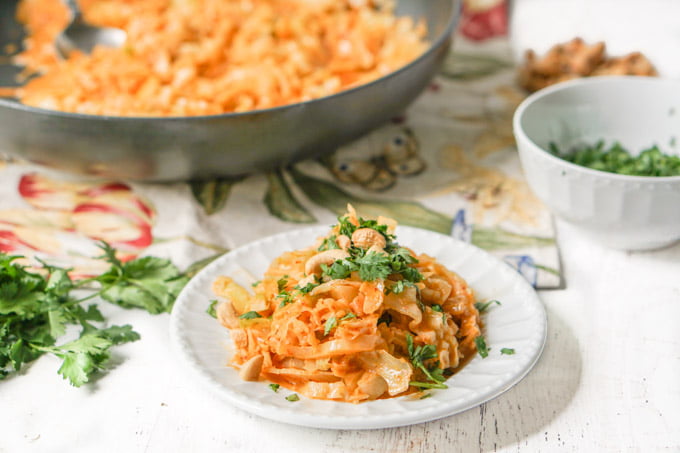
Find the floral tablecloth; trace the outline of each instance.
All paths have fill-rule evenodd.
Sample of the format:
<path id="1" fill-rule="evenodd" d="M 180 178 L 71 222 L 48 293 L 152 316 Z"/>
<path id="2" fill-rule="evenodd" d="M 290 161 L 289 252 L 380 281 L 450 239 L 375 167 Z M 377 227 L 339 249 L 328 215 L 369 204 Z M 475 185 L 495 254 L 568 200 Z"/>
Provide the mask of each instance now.
<path id="1" fill-rule="evenodd" d="M 332 154 L 267 173 L 230 179 L 162 184 L 83 180 L 7 158 L 0 162 L 0 251 L 43 259 L 52 264 L 72 267 L 74 276 L 95 274 L 107 264 L 91 259 L 101 253 L 95 243 L 102 239 L 116 248 L 122 261 L 146 254 L 171 258 L 179 267 L 193 273 L 213 259 L 238 246 L 273 233 L 298 228 L 302 224 L 332 225 L 350 202 L 363 217 L 386 215 L 404 224 L 433 230 L 474 244 L 489 251 L 518 270 L 537 288 L 553 288 L 561 286 L 559 254 L 551 217 L 524 183 L 511 129 L 512 112 L 526 95 L 515 86 L 515 74 L 505 39 L 496 39 L 480 44 L 458 41 L 437 78 L 404 114 L 383 127 Z"/>

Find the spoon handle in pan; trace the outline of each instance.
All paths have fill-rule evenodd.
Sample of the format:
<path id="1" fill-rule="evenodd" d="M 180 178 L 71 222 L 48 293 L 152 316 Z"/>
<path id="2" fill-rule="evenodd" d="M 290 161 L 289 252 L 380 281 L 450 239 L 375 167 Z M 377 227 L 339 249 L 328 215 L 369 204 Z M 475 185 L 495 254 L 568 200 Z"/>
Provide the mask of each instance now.
<path id="1" fill-rule="evenodd" d="M 71 12 L 72 16 L 71 22 L 76 22 L 82 20 L 82 13 L 80 7 L 77 2 L 76 0 L 62 0 L 64 4 L 68 7 Z"/>

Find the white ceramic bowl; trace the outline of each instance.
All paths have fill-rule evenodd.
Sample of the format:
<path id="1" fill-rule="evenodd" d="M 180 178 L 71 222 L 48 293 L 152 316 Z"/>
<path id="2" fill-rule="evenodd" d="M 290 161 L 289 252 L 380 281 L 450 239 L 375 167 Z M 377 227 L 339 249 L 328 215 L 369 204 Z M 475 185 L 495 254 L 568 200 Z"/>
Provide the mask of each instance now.
<path id="1" fill-rule="evenodd" d="M 552 155 L 547 150 L 550 142 L 555 142 L 562 151 L 581 144 L 592 144 L 602 139 L 608 144 L 617 141 L 634 154 L 655 144 L 665 153 L 680 155 L 680 80 L 627 77 L 594 77 L 558 84 L 535 93 L 527 98 L 516 110 L 513 125 L 523 169 L 531 189 L 555 214 L 579 227 L 599 243 L 614 248 L 632 250 L 652 249 L 667 245 L 680 239 L 680 176 L 668 177 L 645 177 L 620 175 L 593 170 L 570 163 Z"/>

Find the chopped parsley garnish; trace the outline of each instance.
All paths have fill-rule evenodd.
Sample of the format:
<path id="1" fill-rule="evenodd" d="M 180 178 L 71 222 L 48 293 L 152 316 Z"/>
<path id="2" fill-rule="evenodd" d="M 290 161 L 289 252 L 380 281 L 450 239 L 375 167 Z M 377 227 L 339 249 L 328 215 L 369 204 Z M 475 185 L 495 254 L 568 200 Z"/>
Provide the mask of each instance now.
<path id="1" fill-rule="evenodd" d="M 261 280 L 259 280 L 251 284 L 252 287 L 257 287 L 261 282 Z"/>
<path id="2" fill-rule="evenodd" d="M 490 349 L 487 347 L 485 339 L 481 334 L 480 336 L 476 337 L 474 341 L 477 348 L 479 354 L 482 358 L 486 358 Z"/>
<path id="3" fill-rule="evenodd" d="M 250 319 L 261 318 L 262 316 L 258 313 L 255 311 L 249 311 L 239 316 L 239 319 L 250 320 Z"/>
<path id="4" fill-rule="evenodd" d="M 218 304 L 218 300 L 211 300 L 208 308 L 206 311 L 207 314 L 214 318 L 217 318 L 216 309 L 216 305 Z"/>
<path id="5" fill-rule="evenodd" d="M 293 288 L 303 294 L 307 294 L 312 291 L 315 287 L 319 286 L 319 283 L 310 283 L 312 282 L 308 283 L 303 287 L 301 287 L 297 285 Z"/>
<path id="6" fill-rule="evenodd" d="M 334 249 L 339 249 L 340 247 L 338 246 L 336 241 L 337 237 L 334 235 L 330 235 L 329 237 L 325 238 L 322 242 L 322 244 L 318 247 L 317 251 L 324 251 Z"/>
<path id="7" fill-rule="evenodd" d="M 445 389 L 449 387 L 444 384 L 440 383 L 424 382 L 415 381 L 411 381 L 410 380 L 409 385 L 415 387 L 429 389 Z"/>
<path id="8" fill-rule="evenodd" d="M 438 304 L 434 304 L 429 307 L 434 311 L 441 313 L 442 321 L 445 325 L 447 319 L 446 314 L 443 309 L 441 305 Z"/>
<path id="9" fill-rule="evenodd" d="M 386 239 L 385 253 L 378 253 L 374 251 L 370 251 L 357 247 L 350 247 L 348 251 L 349 257 L 336 261 L 330 265 L 321 264 L 322 275 L 331 279 L 346 279 L 354 272 L 358 272 L 360 280 L 367 281 L 383 280 L 394 274 L 400 275 L 403 281 L 388 290 L 397 293 L 402 292 L 405 286 L 414 284 L 422 280 L 422 276 L 418 270 L 409 265 L 417 263 L 417 259 L 405 248 L 401 247 L 393 241 L 394 236 L 387 233 L 387 225 L 378 224 L 376 220 L 369 220 L 359 219 L 360 225 L 356 226 L 350 222 L 346 216 L 338 219 L 339 233 L 350 237 L 355 230 L 362 228 L 370 228 L 382 234 Z"/>
<path id="10" fill-rule="evenodd" d="M 353 313 L 351 312 L 345 315 L 341 318 L 340 317 L 340 321 L 343 321 L 355 318 L 358 317 Z"/>
<path id="11" fill-rule="evenodd" d="M 336 316 L 332 316 L 328 318 L 324 326 L 324 336 L 326 336 L 330 333 L 332 329 L 336 328 L 340 322 L 355 318 L 357 317 L 355 314 L 350 312 L 342 317 L 338 320 Z"/>
<path id="12" fill-rule="evenodd" d="M 515 354 L 515 349 L 513 348 L 501 348 L 500 353 L 506 355 L 511 355 Z"/>
<path id="13" fill-rule="evenodd" d="M 399 272 L 406 281 L 415 283 L 420 282 L 423 278 L 422 274 L 416 269 L 411 267 L 407 267 Z"/>
<path id="14" fill-rule="evenodd" d="M 283 291 L 286 287 L 288 283 L 287 277 L 289 276 L 285 275 L 277 281 L 277 285 L 278 289 L 279 292 Z"/>
<path id="15" fill-rule="evenodd" d="M 399 280 L 389 288 L 388 287 L 388 291 L 393 293 L 395 294 L 399 294 L 403 292 L 406 286 L 413 286 L 413 284 L 414 283 L 403 280 Z"/>
<path id="16" fill-rule="evenodd" d="M 358 218 L 359 226 L 353 224 L 349 221 L 349 217 L 345 216 L 338 218 L 338 227 L 340 235 L 345 235 L 350 238 L 356 230 L 364 228 L 370 228 L 375 230 L 382 234 L 386 240 L 387 246 L 389 248 L 395 236 L 388 233 L 388 226 L 384 224 L 380 224 L 375 220 L 366 220 L 362 218 Z"/>
<path id="17" fill-rule="evenodd" d="M 355 258 L 354 262 L 359 265 L 359 276 L 362 281 L 372 281 L 380 279 L 385 279 L 393 272 L 392 270 L 390 257 L 384 254 L 371 251 L 364 256 Z"/>
<path id="18" fill-rule="evenodd" d="M 388 234 L 387 229 L 388 231 L 388 226 L 384 224 L 380 224 L 375 220 L 365 220 L 359 217 L 359 225 L 356 229 L 366 228 L 370 228 L 375 230 L 381 233 L 388 241 L 394 238 L 394 236 Z"/>
<path id="19" fill-rule="evenodd" d="M 332 279 L 345 279 L 349 277 L 352 272 L 358 270 L 358 265 L 346 259 L 341 260 L 337 260 L 330 266 L 324 265 L 326 264 L 321 264 L 322 275 L 328 276 Z"/>
<path id="20" fill-rule="evenodd" d="M 421 395 L 419 399 L 426 399 L 433 396 L 433 393 L 429 392 L 426 392 Z"/>
<path id="21" fill-rule="evenodd" d="M 269 383 L 269 387 L 272 391 L 277 392 L 279 391 L 280 385 L 275 383 L 271 383 L 270 385 Z"/>
<path id="22" fill-rule="evenodd" d="M 439 361 L 430 362 L 438 357 L 435 344 L 428 344 L 415 346 L 412 335 L 408 334 L 406 336 L 407 345 L 407 349 L 411 363 L 418 370 L 420 370 L 431 383 L 425 383 L 414 381 L 409 384 L 418 387 L 424 387 L 424 383 L 429 388 L 449 388 L 443 383 L 446 379 L 443 374 L 443 370 L 439 366 Z"/>
<path id="23" fill-rule="evenodd" d="M 595 144 L 583 146 L 567 152 L 561 152 L 555 143 L 550 143 L 550 152 L 557 157 L 577 165 L 601 171 L 626 175 L 654 177 L 676 176 L 680 175 L 680 156 L 665 154 L 655 145 L 642 151 L 635 157 L 618 143 L 612 144 L 609 148 L 605 147 L 604 141 L 599 141 Z"/>
<path id="24" fill-rule="evenodd" d="M 491 301 L 483 302 L 476 302 L 474 305 L 477 310 L 481 313 L 485 312 L 492 304 L 501 305 L 501 302 L 497 300 L 489 300 Z"/>
<path id="25" fill-rule="evenodd" d="M 345 235 L 351 237 L 354 232 L 358 227 L 353 224 L 349 221 L 349 217 L 345 216 L 343 217 L 339 217 L 338 220 L 339 231 L 340 235 Z"/>
<path id="26" fill-rule="evenodd" d="M 337 318 L 334 316 L 330 316 L 332 317 L 328 318 L 325 324 L 324 329 L 324 335 L 327 336 L 333 328 L 337 327 Z"/>
<path id="27" fill-rule="evenodd" d="M 281 301 L 279 305 L 279 307 L 283 307 L 288 304 L 293 302 L 293 296 L 287 291 L 281 291 L 276 297 L 280 299 L 281 299 Z"/>
<path id="28" fill-rule="evenodd" d="M 299 397 L 296 393 L 292 393 L 294 394 L 289 395 L 285 398 L 287 401 L 294 402 L 299 401 L 300 398 Z"/>
<path id="29" fill-rule="evenodd" d="M 393 237 L 387 233 L 388 226 L 383 224 L 378 224 L 377 220 L 366 220 L 362 218 L 358 218 L 359 224 L 358 226 L 351 223 L 348 216 L 338 218 L 339 233 L 346 236 L 351 237 L 354 232 L 358 229 L 365 228 L 370 228 L 375 230 L 379 232 L 385 236 L 387 241 Z"/>
<path id="30" fill-rule="evenodd" d="M 405 248 L 399 247 L 390 254 L 392 262 L 392 266 L 396 273 L 405 268 L 409 264 L 413 264 L 418 262 L 416 258 Z"/>

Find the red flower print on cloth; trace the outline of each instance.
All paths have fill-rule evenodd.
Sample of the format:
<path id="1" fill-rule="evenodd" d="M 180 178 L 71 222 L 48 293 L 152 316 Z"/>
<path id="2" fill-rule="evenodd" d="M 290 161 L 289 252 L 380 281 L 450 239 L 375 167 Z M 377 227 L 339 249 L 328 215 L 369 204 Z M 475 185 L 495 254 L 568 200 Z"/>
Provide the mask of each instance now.
<path id="1" fill-rule="evenodd" d="M 93 183 L 58 181 L 37 173 L 29 173 L 21 177 L 18 186 L 18 193 L 32 208 L 0 210 L 0 251 L 31 256 L 54 257 L 68 265 L 76 261 L 74 273 L 83 275 L 90 273 L 77 268 L 93 265 L 91 257 L 100 254 L 93 242 L 99 240 L 106 241 L 117 250 L 119 259 L 125 261 L 135 258 L 153 242 L 152 229 L 156 215 L 150 203 L 135 193 L 130 186 L 117 182 Z"/>
<path id="2" fill-rule="evenodd" d="M 48 254 L 57 254 L 61 253 L 62 248 L 55 232 L 72 230 L 72 223 L 68 213 L 59 211 L 45 212 L 28 209 L 9 209 L 0 211 L 0 252 L 27 255 L 31 255 L 36 252 L 42 252 Z"/>

